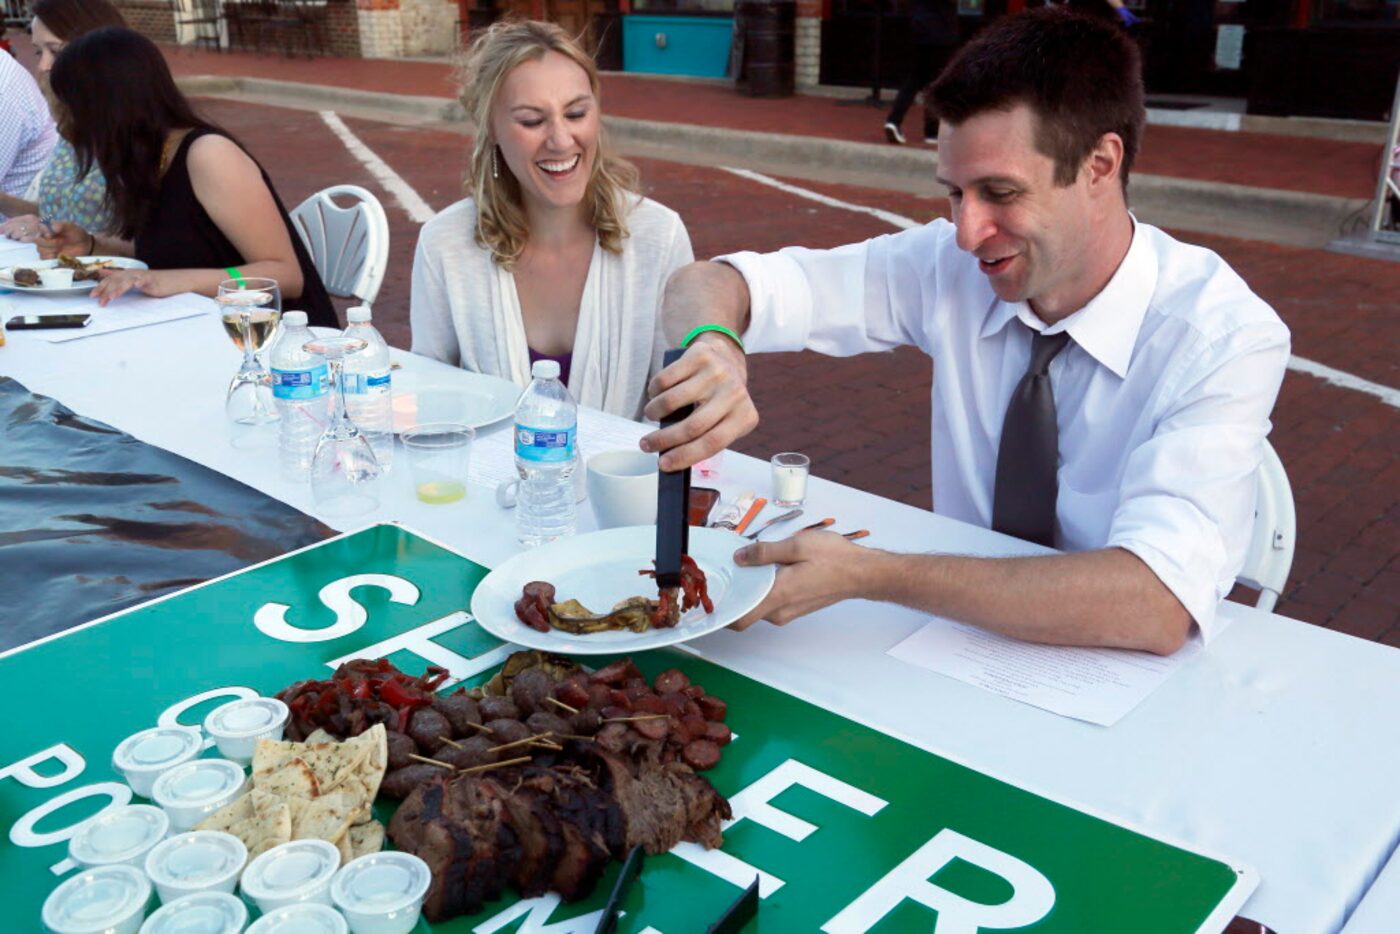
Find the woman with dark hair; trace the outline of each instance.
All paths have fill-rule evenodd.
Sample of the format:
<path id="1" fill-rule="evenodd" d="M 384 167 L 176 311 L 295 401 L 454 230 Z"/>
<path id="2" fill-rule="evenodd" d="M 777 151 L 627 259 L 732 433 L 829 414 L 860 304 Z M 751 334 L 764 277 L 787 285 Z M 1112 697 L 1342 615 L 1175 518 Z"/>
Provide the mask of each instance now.
<path id="1" fill-rule="evenodd" d="M 156 298 L 188 291 L 213 296 L 222 281 L 265 276 L 280 283 L 285 308 L 305 310 L 314 325 L 337 327 L 336 315 L 317 271 L 264 170 L 228 134 L 198 116 L 176 86 L 161 52 L 149 39 L 126 28 L 102 28 L 74 40 L 58 55 L 49 79 L 58 106 L 60 131 L 73 145 L 83 169 L 95 164 L 107 179 L 107 204 L 113 215 L 115 236 L 98 235 L 72 223 L 55 223 L 53 234 L 36 240 L 41 256 L 110 254 L 134 256 L 149 265 L 149 270 L 108 270 L 92 294 L 104 305 L 133 288 Z"/>
<path id="2" fill-rule="evenodd" d="M 105 231 L 110 229 L 111 217 L 105 206 L 105 180 L 95 166 L 82 175 L 77 170 L 77 159 L 71 144 L 60 138 L 49 156 L 49 160 L 24 197 L 0 195 L 0 213 L 11 217 L 0 226 L 0 235 L 24 242 L 32 242 L 40 235 L 41 219 L 70 221 L 92 230 Z M 122 15 L 108 0 L 38 0 L 33 4 L 32 39 L 38 59 L 36 71 L 41 84 L 45 83 L 57 55 L 69 41 L 98 28 L 125 25 Z"/>

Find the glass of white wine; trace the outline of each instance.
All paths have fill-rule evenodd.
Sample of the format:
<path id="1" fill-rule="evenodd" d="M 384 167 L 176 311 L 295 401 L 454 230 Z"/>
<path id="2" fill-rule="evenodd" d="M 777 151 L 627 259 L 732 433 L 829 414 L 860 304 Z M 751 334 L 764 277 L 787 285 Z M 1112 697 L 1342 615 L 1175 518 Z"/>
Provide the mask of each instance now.
<path id="1" fill-rule="evenodd" d="M 348 416 L 345 400 L 343 361 L 346 356 L 364 350 L 368 343 L 362 338 L 334 336 L 312 340 L 304 345 L 306 351 L 326 357 L 332 378 L 333 410 L 331 418 L 315 449 L 311 469 L 311 486 L 317 512 L 326 516 L 349 516 L 373 510 L 379 507 L 379 481 L 383 472 L 367 439 Z"/>
<path id="2" fill-rule="evenodd" d="M 229 384 L 225 408 L 228 419 L 238 425 L 253 426 L 269 423 L 278 419 L 272 400 L 270 375 L 256 355 L 268 341 L 275 331 L 281 317 L 281 297 L 277 281 L 266 278 L 248 278 L 239 280 L 228 280 L 220 284 L 215 299 L 219 305 L 224 331 L 244 355 L 241 367 Z"/>

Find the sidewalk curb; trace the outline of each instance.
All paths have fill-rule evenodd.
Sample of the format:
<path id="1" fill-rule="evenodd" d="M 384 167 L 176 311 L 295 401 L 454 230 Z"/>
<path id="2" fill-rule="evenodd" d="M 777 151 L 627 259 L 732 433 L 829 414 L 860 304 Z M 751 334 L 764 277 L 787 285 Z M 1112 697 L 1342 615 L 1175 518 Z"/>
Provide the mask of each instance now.
<path id="1" fill-rule="evenodd" d="M 818 171 L 857 172 L 876 180 L 875 185 L 897 190 L 936 193 L 937 150 L 617 117 L 603 118 L 614 143 L 624 151 L 641 150 L 655 157 L 696 164 L 715 165 L 731 162 L 739 166 L 805 179 Z M 1342 221 L 1364 205 L 1366 200 L 1141 173 L 1133 175 L 1130 194 L 1135 211 L 1157 225 L 1312 247 L 1324 247 L 1337 237 Z M 396 94 L 248 77 L 190 76 L 177 79 L 181 88 L 191 95 L 224 96 L 245 95 L 296 109 L 346 109 L 376 112 L 414 121 L 451 124 L 470 129 L 461 104 L 448 98 Z"/>

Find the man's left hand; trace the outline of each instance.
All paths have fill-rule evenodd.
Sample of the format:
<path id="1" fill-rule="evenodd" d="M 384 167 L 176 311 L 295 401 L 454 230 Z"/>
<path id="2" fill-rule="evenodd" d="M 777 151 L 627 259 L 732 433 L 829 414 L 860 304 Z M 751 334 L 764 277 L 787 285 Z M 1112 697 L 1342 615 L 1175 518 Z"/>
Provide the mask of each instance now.
<path id="1" fill-rule="evenodd" d="M 875 553 L 834 533 L 813 531 L 800 533 L 789 539 L 746 546 L 735 553 L 735 562 L 742 566 L 779 565 L 773 588 L 757 608 L 731 626 L 735 630 L 744 630 L 761 618 L 779 626 L 846 599 L 860 596 L 865 582 L 861 573 Z"/>

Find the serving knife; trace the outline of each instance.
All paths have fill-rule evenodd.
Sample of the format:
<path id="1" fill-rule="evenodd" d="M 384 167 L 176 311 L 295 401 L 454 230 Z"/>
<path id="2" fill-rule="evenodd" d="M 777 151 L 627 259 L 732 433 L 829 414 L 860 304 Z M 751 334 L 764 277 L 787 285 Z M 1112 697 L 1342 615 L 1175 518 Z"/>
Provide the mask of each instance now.
<path id="1" fill-rule="evenodd" d="M 655 575 L 658 588 L 678 588 L 681 584 L 681 557 L 688 552 L 688 505 L 692 471 L 688 467 L 680 471 L 660 472 L 658 480 L 658 495 Z M 660 424 L 663 429 L 680 422 L 691 414 L 694 406 L 684 406 L 662 419 Z M 684 351 L 680 349 L 667 350 L 663 358 L 663 365 L 669 366 L 680 358 Z"/>

